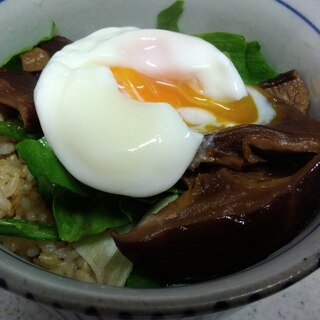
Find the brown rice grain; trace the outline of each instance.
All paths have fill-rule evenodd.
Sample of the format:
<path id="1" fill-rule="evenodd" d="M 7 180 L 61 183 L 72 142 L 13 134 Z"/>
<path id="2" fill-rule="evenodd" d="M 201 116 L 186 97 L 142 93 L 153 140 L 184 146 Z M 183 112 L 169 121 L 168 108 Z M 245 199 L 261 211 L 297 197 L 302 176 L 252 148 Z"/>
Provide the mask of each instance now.
<path id="1" fill-rule="evenodd" d="M 7 218 L 22 219 L 32 221 L 38 221 L 42 223 L 53 223 L 54 219 L 50 209 L 37 190 L 37 186 L 36 181 L 28 169 L 27 165 L 18 156 L 16 152 L 11 147 L 15 145 L 8 138 L 0 137 L 0 218 Z M 95 275 L 90 267 L 71 245 L 61 241 L 57 242 L 41 241 L 37 241 L 9 236 L 4 236 L 0 235 L 0 244 L 16 254 L 41 267 L 53 272 L 76 279 L 83 281 L 96 282 Z M 0 111 L 0 121 L 5 118 Z"/>

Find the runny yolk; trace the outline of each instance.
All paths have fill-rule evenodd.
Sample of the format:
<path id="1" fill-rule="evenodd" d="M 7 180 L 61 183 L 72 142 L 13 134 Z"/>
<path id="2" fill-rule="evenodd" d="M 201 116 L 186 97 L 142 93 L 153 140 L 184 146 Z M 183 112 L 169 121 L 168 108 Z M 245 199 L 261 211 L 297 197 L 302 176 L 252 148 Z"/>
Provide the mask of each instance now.
<path id="1" fill-rule="evenodd" d="M 111 70 L 118 84 L 119 90 L 125 94 L 138 101 L 151 102 L 164 102 L 168 103 L 175 108 L 184 107 L 195 107 L 207 110 L 214 115 L 218 122 L 224 122 L 241 124 L 250 123 L 254 123 L 258 118 L 258 113 L 257 108 L 252 97 L 248 95 L 240 100 L 231 102 L 223 102 L 217 101 L 201 93 L 202 88 L 198 84 L 198 88 L 191 87 L 190 81 L 171 79 L 156 79 L 149 77 L 130 68 L 120 67 L 111 67 Z M 196 83 L 197 81 L 192 81 Z"/>

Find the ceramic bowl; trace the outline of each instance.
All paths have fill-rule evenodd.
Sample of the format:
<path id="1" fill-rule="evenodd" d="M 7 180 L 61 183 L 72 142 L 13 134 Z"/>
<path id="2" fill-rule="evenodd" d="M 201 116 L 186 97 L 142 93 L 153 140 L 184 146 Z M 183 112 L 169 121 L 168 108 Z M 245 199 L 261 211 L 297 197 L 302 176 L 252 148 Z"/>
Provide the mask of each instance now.
<path id="1" fill-rule="evenodd" d="M 309 274 L 320 266 L 320 212 L 298 236 L 287 245 L 263 261 L 245 270 L 214 280 L 184 286 L 153 289 L 132 289 L 89 284 L 69 279 L 50 273 L 23 260 L 4 249 L 0 248 L 0 286 L 6 289 L 60 310 L 68 310 L 94 316 L 98 319 L 104 318 L 135 319 L 141 318 L 152 319 L 178 318 L 200 314 L 218 313 L 255 301 L 289 286 Z M 309 87 L 312 104 L 311 115 L 320 119 L 320 32 L 320 1 L 276 0 L 261 1 L 255 0 L 200 0 L 196 1 L 186 0 L 184 13 L 180 23 L 181 30 L 187 33 L 196 33 L 212 31 L 223 31 L 244 34 L 248 40 L 258 40 L 268 61 L 279 73 L 295 68 L 299 71 Z M 52 20 L 57 24 L 57 33 L 75 40 L 97 29 L 108 26 L 121 26 L 154 27 L 157 13 L 173 2 L 165 0 L 161 1 L 123 0 L 114 1 L 102 0 L 26 0 L 22 1 L 10 0 L 1 0 L 0 5 L 0 62 L 9 54 L 25 46 L 32 44 L 51 28 Z"/>

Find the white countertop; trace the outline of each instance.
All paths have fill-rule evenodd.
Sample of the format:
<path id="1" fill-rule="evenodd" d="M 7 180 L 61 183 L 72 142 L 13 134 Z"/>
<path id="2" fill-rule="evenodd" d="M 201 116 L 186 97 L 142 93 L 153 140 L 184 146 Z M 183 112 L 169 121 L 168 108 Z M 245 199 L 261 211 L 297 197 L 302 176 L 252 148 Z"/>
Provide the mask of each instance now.
<path id="1" fill-rule="evenodd" d="M 320 320 L 320 269 L 319 269 L 301 281 L 286 289 L 269 297 L 246 306 L 227 318 L 223 318 L 223 320 L 292 320 Z M 58 313 L 54 310 L 17 296 L 1 289 L 0 292 L 0 320 L 70 320 L 88 320 L 93 318 L 80 315 L 72 315 L 68 316 Z M 193 320 L 210 320 L 214 318 L 210 316 L 198 317 Z"/>

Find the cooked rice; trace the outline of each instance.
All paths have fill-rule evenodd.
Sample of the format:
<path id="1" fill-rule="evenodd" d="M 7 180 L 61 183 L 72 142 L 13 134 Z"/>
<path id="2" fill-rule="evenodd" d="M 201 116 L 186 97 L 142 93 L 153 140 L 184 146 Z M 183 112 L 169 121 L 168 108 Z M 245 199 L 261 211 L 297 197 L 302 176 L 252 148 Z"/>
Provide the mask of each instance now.
<path id="1" fill-rule="evenodd" d="M 0 218 L 9 218 L 22 219 L 32 221 L 37 221 L 43 223 L 53 223 L 53 219 L 51 211 L 46 203 L 36 189 L 36 181 L 30 173 L 26 164 L 17 155 L 14 144 L 6 137 L 0 137 Z M 15 237 L 7 236 L 0 236 L 0 244 L 1 244 L 16 254 L 32 262 L 41 267 L 53 272 L 82 281 L 92 282 L 96 282 L 94 274 L 87 262 L 78 254 L 71 244 L 63 242 L 59 242 L 37 241 Z M 0 112 L 0 121 L 3 118 Z"/>

